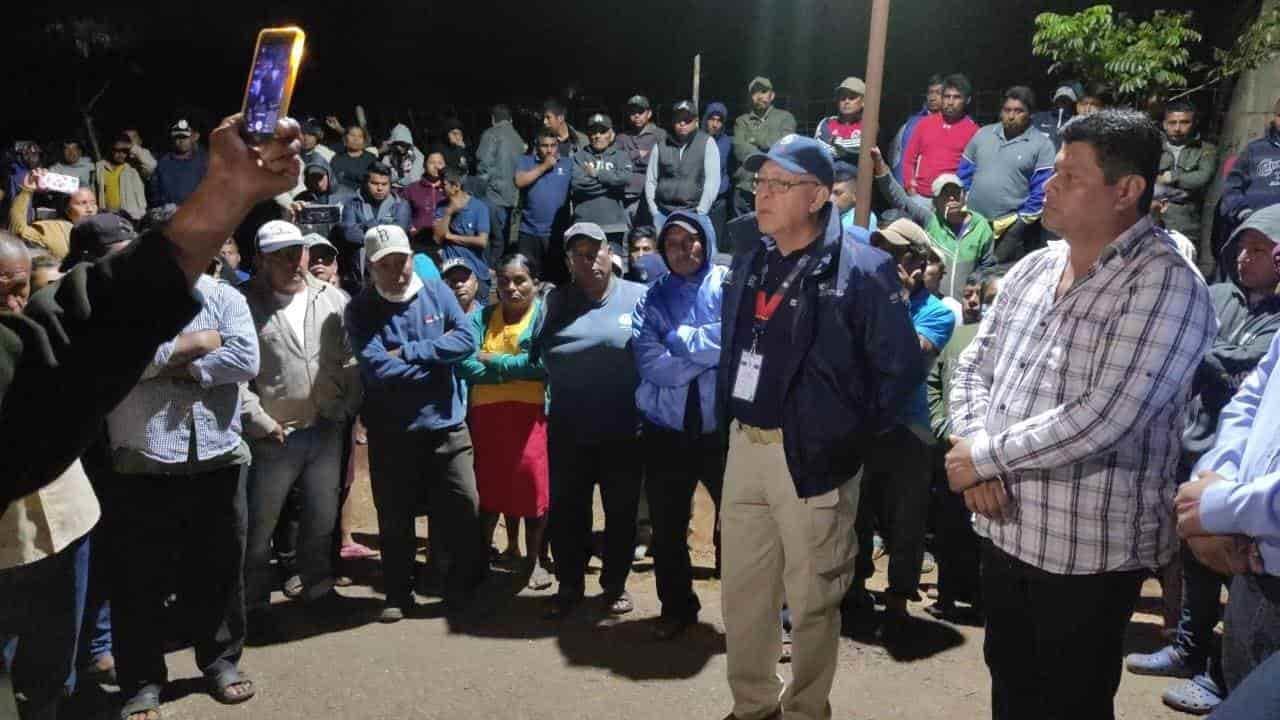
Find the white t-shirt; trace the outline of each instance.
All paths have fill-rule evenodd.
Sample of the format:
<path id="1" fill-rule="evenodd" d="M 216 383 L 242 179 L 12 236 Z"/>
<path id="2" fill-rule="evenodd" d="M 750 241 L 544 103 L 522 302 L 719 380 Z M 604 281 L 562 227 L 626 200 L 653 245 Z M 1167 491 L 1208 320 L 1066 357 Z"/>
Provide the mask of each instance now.
<path id="1" fill-rule="evenodd" d="M 286 322 L 301 347 L 306 348 L 305 335 L 305 322 L 308 292 L 305 290 L 287 297 L 278 295 L 279 299 L 284 303 L 283 311 Z"/>

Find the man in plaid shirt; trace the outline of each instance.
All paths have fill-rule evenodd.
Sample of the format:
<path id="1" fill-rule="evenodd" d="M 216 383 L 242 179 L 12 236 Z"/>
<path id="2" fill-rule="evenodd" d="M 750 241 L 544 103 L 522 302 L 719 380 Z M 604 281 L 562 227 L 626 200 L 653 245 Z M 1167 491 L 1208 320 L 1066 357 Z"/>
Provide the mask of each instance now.
<path id="1" fill-rule="evenodd" d="M 1113 696 L 1119 684 L 1123 634 L 1147 570 L 1167 564 L 1177 544 L 1172 510 L 1181 433 L 1192 377 L 1218 328 L 1206 286 L 1169 237 L 1148 219 L 1161 148 L 1161 132 L 1148 117 L 1131 111 L 1106 111 L 1065 125 L 1053 177 L 1047 184 L 1043 223 L 1067 240 L 1022 259 L 1007 275 L 1000 297 L 958 363 L 950 398 L 954 433 L 946 467 L 951 490 L 962 493 L 983 539 L 982 586 L 987 622 L 984 654 L 991 673 L 993 718 L 1113 718 Z"/>

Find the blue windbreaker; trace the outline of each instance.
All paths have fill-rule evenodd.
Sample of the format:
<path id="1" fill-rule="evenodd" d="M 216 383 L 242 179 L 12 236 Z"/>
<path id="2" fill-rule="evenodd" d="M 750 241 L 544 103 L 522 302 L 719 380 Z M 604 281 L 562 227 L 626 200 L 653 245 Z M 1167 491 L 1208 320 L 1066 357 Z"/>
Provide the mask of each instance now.
<path id="1" fill-rule="evenodd" d="M 716 432 L 716 384 L 720 353 L 722 287 L 729 268 L 711 264 L 717 248 L 714 230 L 707 216 L 679 209 L 667 218 L 664 229 L 679 219 L 700 228 L 704 239 L 704 263 L 697 276 L 690 280 L 674 273 L 667 273 L 651 287 L 632 314 L 633 350 L 641 380 L 636 392 L 637 406 L 646 420 L 666 429 L 683 430 L 688 391 L 693 381 L 697 379 L 703 433 Z M 659 231 L 658 255 L 665 258 L 663 233 Z"/>

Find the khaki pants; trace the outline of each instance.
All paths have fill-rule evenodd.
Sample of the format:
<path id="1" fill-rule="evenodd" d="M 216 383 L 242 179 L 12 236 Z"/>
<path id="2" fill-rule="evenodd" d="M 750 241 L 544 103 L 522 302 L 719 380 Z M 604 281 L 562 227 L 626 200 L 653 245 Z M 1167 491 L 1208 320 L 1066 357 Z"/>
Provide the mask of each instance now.
<path id="1" fill-rule="evenodd" d="M 740 720 L 760 720 L 782 707 L 785 720 L 815 720 L 832 717 L 828 699 L 836 668 L 840 623 L 839 604 L 851 580 L 856 547 L 854 528 L 859 491 L 858 479 L 850 480 L 836 490 L 803 500 L 797 497 L 786 463 L 780 431 L 763 431 L 735 422 L 731 432 L 721 511 L 723 559 L 722 598 L 728 656 L 728 678 L 734 701 L 733 714 Z M 792 683 L 785 690 L 776 665 L 782 649 L 779 616 L 785 596 L 793 623 Z"/>

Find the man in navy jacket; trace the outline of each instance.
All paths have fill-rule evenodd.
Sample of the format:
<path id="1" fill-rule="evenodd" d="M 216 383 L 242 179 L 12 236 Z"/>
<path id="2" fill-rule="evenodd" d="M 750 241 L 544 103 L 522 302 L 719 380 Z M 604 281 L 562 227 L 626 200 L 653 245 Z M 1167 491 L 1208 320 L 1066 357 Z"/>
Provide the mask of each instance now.
<path id="1" fill-rule="evenodd" d="M 471 325 L 450 289 L 440 279 L 422 280 L 413 272 L 412 253 L 406 233 L 395 224 L 371 228 L 365 235 L 365 253 L 370 262 L 372 283 L 346 307 L 346 326 L 366 392 L 361 415 L 368 429 L 371 481 L 382 546 L 386 604 L 380 619 L 384 622 L 398 622 L 413 605 L 413 576 L 415 560 L 414 516 L 419 492 L 426 489 L 432 524 L 433 549 L 447 553 L 451 559 L 445 583 L 445 601 L 452 612 L 466 608 L 485 572 L 471 439 L 465 422 L 466 406 L 463 384 L 452 368 L 474 350 Z"/>
<path id="2" fill-rule="evenodd" d="M 729 449 L 722 501 L 723 605 L 728 655 L 728 678 L 734 698 L 733 718 L 764 718 L 777 712 L 781 687 L 775 664 L 782 650 L 777 620 L 785 596 L 793 621 L 793 681 L 780 698 L 785 717 L 829 718 L 828 698 L 837 661 L 840 601 L 851 580 L 856 549 L 852 534 L 860 487 L 852 479 L 860 472 L 865 446 L 897 423 L 924 377 L 923 360 L 895 264 L 887 253 L 853 241 L 844 231 L 830 201 L 835 172 L 830 152 L 819 141 L 791 134 L 744 162 L 745 171 L 753 174 L 757 212 L 740 235 L 753 232 L 757 239 L 735 256 L 724 290 L 717 395 L 720 427 L 729 429 Z"/>

